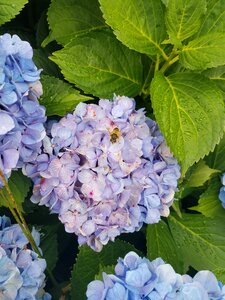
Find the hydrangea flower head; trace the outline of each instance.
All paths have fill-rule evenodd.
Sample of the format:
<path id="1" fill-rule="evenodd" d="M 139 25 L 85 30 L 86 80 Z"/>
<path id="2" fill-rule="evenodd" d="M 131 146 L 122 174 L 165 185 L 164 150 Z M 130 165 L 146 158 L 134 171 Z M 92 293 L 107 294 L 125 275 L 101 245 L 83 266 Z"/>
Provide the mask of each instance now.
<path id="1" fill-rule="evenodd" d="M 34 194 L 32 198 L 33 202 L 48 206 L 52 212 L 59 214 L 59 218 L 65 225 L 66 232 L 77 233 L 79 244 L 87 243 L 95 250 L 100 251 L 103 245 L 123 232 L 133 232 L 140 229 L 143 223 L 157 223 L 161 216 L 168 216 L 180 174 L 180 169 L 176 160 L 170 152 L 156 123 L 145 116 L 144 109 L 135 110 L 135 102 L 132 98 L 115 96 L 113 100 L 100 100 L 98 105 L 81 103 L 76 108 L 73 114 L 69 114 L 57 122 L 51 124 L 48 136 L 44 141 L 45 153 L 37 157 L 37 162 L 27 165 L 24 169 L 25 174 L 33 178 L 34 184 Z"/>
<path id="2" fill-rule="evenodd" d="M 88 300 L 116 300 L 169 300 L 173 299 L 180 300 L 225 300 L 225 286 L 218 282 L 213 273 L 209 271 L 199 271 L 193 278 L 188 275 L 180 275 L 175 272 L 171 265 L 167 264 L 160 258 L 158 258 L 151 262 L 148 259 L 139 257 L 135 252 L 129 252 L 123 259 L 119 258 L 115 270 L 115 274 L 109 274 L 103 273 L 103 281 L 97 280 L 91 282 L 88 286 L 86 294 Z"/>
<path id="3" fill-rule="evenodd" d="M 38 255 L 30 248 L 29 243 L 18 224 L 11 225 L 10 219 L 4 216 L 0 218 L 0 300 L 22 300 L 26 299 L 39 300 L 50 300 L 51 296 L 43 290 L 45 278 L 44 272 L 46 267 L 46 261 L 38 257 Z M 39 244 L 40 234 L 36 231 L 34 229 L 32 233 L 38 246 Z"/>
<path id="4" fill-rule="evenodd" d="M 219 196 L 220 201 L 222 202 L 222 205 L 225 209 L 225 173 L 224 173 L 221 178 L 222 186 L 220 189 Z"/>
<path id="5" fill-rule="evenodd" d="M 37 99 L 42 93 L 41 85 L 39 80 L 40 76 L 40 72 L 32 61 L 33 51 L 29 43 L 22 40 L 16 35 L 3 34 L 0 38 L 0 127 L 0 167 L 7 179 L 10 176 L 11 170 L 21 166 L 25 162 L 33 161 L 36 158 L 42 144 L 41 142 L 45 135 L 45 130 L 43 124 L 46 120 L 45 113 L 45 109 L 39 105 Z M 0 186 L 2 184 L 0 179 Z"/>

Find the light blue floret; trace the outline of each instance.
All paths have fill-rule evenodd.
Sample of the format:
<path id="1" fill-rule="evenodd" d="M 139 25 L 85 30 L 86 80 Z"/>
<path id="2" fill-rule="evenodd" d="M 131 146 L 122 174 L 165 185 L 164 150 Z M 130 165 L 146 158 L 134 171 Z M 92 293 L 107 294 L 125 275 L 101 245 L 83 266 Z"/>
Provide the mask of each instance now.
<path id="1" fill-rule="evenodd" d="M 11 225 L 10 219 L 4 216 L 0 218 L 0 300 L 50 300 L 51 296 L 44 291 L 45 279 L 44 272 L 46 268 L 46 261 L 38 257 L 38 255 L 31 249 L 28 241 L 24 235 L 18 224 Z M 39 245 L 40 235 L 38 232 L 33 229 L 32 233 L 37 245 Z"/>
<path id="2" fill-rule="evenodd" d="M 45 136 L 45 129 L 43 125 L 46 120 L 45 113 L 45 108 L 39 105 L 37 98 L 41 95 L 42 91 L 41 85 L 39 81 L 40 77 L 40 72 L 32 61 L 33 51 L 29 43 L 22 40 L 16 35 L 3 34 L 0 38 L 0 120 L 1 124 L 0 129 L 0 167 L 7 179 L 11 175 L 11 170 L 22 167 L 23 163 L 31 161 L 35 159 L 40 151 L 41 142 Z M 0 186 L 2 184 L 0 179 Z"/>
<path id="3" fill-rule="evenodd" d="M 88 286 L 86 294 L 88 300 L 113 300 L 117 299 L 124 300 L 205 300 L 225 300 L 225 286 L 218 282 L 213 273 L 209 271 L 199 271 L 193 278 L 187 275 L 180 275 L 175 272 L 171 265 L 167 264 L 160 258 L 150 262 L 148 259 L 139 257 L 136 253 L 130 252 L 123 259 L 119 258 L 115 270 L 115 275 L 103 273 L 103 281 L 97 280 L 91 282 Z"/>

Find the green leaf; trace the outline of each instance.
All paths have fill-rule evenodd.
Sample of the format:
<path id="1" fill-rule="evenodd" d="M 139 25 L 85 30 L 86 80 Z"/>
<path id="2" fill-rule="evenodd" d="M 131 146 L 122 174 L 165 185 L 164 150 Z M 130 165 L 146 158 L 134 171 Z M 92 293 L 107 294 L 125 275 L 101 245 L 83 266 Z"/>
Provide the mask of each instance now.
<path id="1" fill-rule="evenodd" d="M 200 196 L 199 201 L 197 206 L 190 208 L 189 209 L 197 211 L 201 213 L 207 217 L 225 217 L 225 210 L 222 206 L 221 202 L 219 199 L 219 191 L 222 185 L 219 179 L 220 178 L 215 178 L 215 179 L 211 181 L 209 186 L 205 192 Z"/>
<path id="2" fill-rule="evenodd" d="M 103 14 L 106 21 L 112 28 L 120 41 L 130 48 L 145 54 L 152 55 L 160 53 L 165 56 L 160 44 L 166 37 L 166 31 L 164 21 L 164 12 L 165 8 L 161 1 L 150 0 L 146 1 L 142 0 L 138 1 L 134 0 L 118 0 L 114 1 L 108 0 L 99 0 Z"/>
<path id="3" fill-rule="evenodd" d="M 115 92 L 115 94 L 131 96 L 135 96 L 140 92 L 142 85 L 142 75 L 143 69 L 141 61 L 141 55 L 129 49 L 120 43 L 110 31 L 97 31 L 80 36 L 76 38 L 62 50 L 53 53 L 52 60 L 58 64 L 61 69 L 63 74 L 68 81 L 75 84 L 85 92 L 103 98 L 111 98 Z"/>
<path id="4" fill-rule="evenodd" d="M 201 25 L 202 19 L 206 11 L 206 0 L 170 0 L 167 7 L 166 18 L 166 24 L 168 33 L 172 42 L 173 43 L 178 46 L 180 45 L 182 41 L 190 37 L 196 33 L 199 29 Z"/>
<path id="5" fill-rule="evenodd" d="M 211 177 L 214 174 L 220 172 L 219 170 L 213 169 L 212 169 L 206 165 L 205 161 L 201 160 L 195 165 L 191 168 L 189 177 L 187 183 L 185 184 L 185 188 L 195 187 L 199 187 L 204 185 Z"/>
<path id="6" fill-rule="evenodd" d="M 95 252 L 87 246 L 82 246 L 78 255 L 77 260 L 72 272 L 72 292 L 71 290 L 72 299 L 86 300 L 85 292 L 86 293 L 87 286 L 91 281 L 95 279 L 95 275 L 99 273 L 100 269 L 104 266 L 112 265 L 116 265 L 118 257 L 123 257 L 130 251 L 134 251 L 140 254 L 131 244 L 125 242 L 118 239 L 113 243 L 111 242 L 106 245 L 100 253 Z"/>
<path id="7" fill-rule="evenodd" d="M 22 9 L 27 2 L 28 4 L 28 0 L 0 0 L 0 25 L 1 25 L 9 21 L 17 15 Z"/>
<path id="8" fill-rule="evenodd" d="M 159 123 L 160 128 L 164 135 L 167 143 L 171 150 L 178 159 L 182 166 L 183 175 L 191 165 L 214 149 L 215 146 L 219 141 L 223 133 L 224 121 L 224 106 L 222 94 L 215 84 L 205 77 L 199 74 L 189 73 L 178 73 L 165 77 L 162 74 L 158 73 L 153 80 L 151 86 L 152 103 L 157 122 Z"/>
<path id="9" fill-rule="evenodd" d="M 219 33 L 213 33 L 211 34 L 205 35 L 190 41 L 187 45 L 182 48 L 180 55 L 180 63 L 186 68 L 193 70 L 206 70 L 204 69 L 220 66 L 225 64 L 225 34 Z"/>
<path id="10" fill-rule="evenodd" d="M 180 259 L 179 253 L 180 251 L 176 246 L 176 245 L 169 229 L 167 225 L 164 221 L 160 221 L 158 224 L 154 224 L 148 225 L 147 230 L 147 255 L 150 260 L 153 260 L 159 257 L 161 257 L 166 263 L 170 263 L 172 265 L 176 272 L 181 273 L 185 272 L 184 271 L 183 265 Z"/>
<path id="11" fill-rule="evenodd" d="M 200 29 L 198 33 L 198 36 L 209 33 L 216 32 L 223 32 L 224 34 L 225 24 L 225 1 L 223 0 L 207 0 L 207 11 L 206 13 Z"/>
<path id="12" fill-rule="evenodd" d="M 102 282 L 103 278 L 102 276 L 103 272 L 107 274 L 114 274 L 115 272 L 115 265 L 111 265 L 103 266 L 100 265 L 99 271 L 98 274 L 95 275 L 95 280 L 101 280 Z"/>
<path id="13" fill-rule="evenodd" d="M 69 43 L 76 35 L 86 33 L 89 31 L 106 27 L 102 14 L 100 10 L 98 0 L 68 0 L 64 1 L 58 0 L 54 0 L 51 4 L 48 11 L 48 22 L 51 30 L 50 35 L 44 42 L 43 45 L 44 46 L 48 43 L 54 40 L 63 45 Z"/>
<path id="14" fill-rule="evenodd" d="M 43 252 L 43 256 L 45 259 L 46 260 L 48 269 L 52 271 L 56 265 L 58 258 L 58 248 L 57 235 L 57 231 L 59 226 L 58 224 L 54 224 L 52 225 L 46 225 L 42 228 L 41 233 L 42 233 L 41 238 L 40 248 L 41 248 Z"/>
<path id="15" fill-rule="evenodd" d="M 31 186 L 31 182 L 30 179 L 24 176 L 21 171 L 14 171 L 10 177 L 8 183 L 10 190 L 13 195 L 16 202 L 19 210 L 22 211 L 23 211 L 23 203 L 28 193 Z M 0 198 L 0 206 L 3 206 L 8 207 L 7 202 L 6 204 L 4 200 L 1 195 Z M 7 194 L 6 189 L 4 188 L 2 188 L 3 191 L 6 196 Z"/>
<path id="16" fill-rule="evenodd" d="M 223 137 L 220 142 L 215 148 L 215 150 L 208 155 L 205 159 L 205 160 L 209 166 L 210 167 L 214 169 L 216 169 L 220 170 L 224 172 L 225 170 L 225 161 L 224 157 L 225 149 L 225 135 L 223 135 Z"/>
<path id="17" fill-rule="evenodd" d="M 220 66 L 216 68 L 209 69 L 203 72 L 203 76 L 204 75 L 208 77 L 216 83 L 219 88 L 223 91 L 225 98 L 225 66 Z"/>
<path id="18" fill-rule="evenodd" d="M 40 74 L 45 74 L 52 75 L 57 77 L 61 75 L 60 72 L 60 71 L 56 64 L 49 60 L 48 56 L 49 54 L 47 50 L 45 49 L 34 49 L 34 54 L 33 59 L 35 64 L 39 69 L 43 69 L 42 73 Z"/>
<path id="19" fill-rule="evenodd" d="M 225 225 L 224 218 L 217 217 L 213 219 L 200 215 L 191 214 L 185 214 L 182 219 L 178 219 L 171 215 L 168 219 L 170 228 L 175 241 L 180 250 L 180 254 L 185 261 L 197 270 L 207 269 L 212 271 L 218 269 L 225 269 Z M 218 279 L 222 279 L 219 276 Z"/>
<path id="20" fill-rule="evenodd" d="M 45 106 L 47 111 L 47 116 L 56 115 L 63 116 L 74 109 L 78 103 L 85 101 L 91 100 L 92 97 L 85 96 L 80 94 L 80 92 L 67 83 L 59 79 L 52 76 L 42 75 L 41 80 L 43 88 L 43 95 L 39 100 L 40 104 Z"/>

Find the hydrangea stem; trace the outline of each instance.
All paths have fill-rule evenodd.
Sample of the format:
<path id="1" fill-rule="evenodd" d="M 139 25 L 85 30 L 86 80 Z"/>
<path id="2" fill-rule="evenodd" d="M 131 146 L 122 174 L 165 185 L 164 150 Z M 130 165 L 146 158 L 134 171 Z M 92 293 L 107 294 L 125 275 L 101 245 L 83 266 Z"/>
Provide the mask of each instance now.
<path id="1" fill-rule="evenodd" d="M 27 224 L 20 210 L 19 209 L 17 204 L 8 184 L 2 171 L 0 169 L 0 177 L 4 185 L 6 191 L 8 195 L 5 195 L 4 191 L 0 188 L 0 194 L 6 203 L 14 218 L 21 228 L 21 229 L 28 240 L 33 250 L 37 253 L 40 258 L 44 258 L 43 257 L 38 247 L 35 242 L 33 237 Z M 54 286 L 58 287 L 58 284 L 49 268 L 47 267 L 46 269 L 48 273 L 48 275 L 52 282 Z"/>
<path id="2" fill-rule="evenodd" d="M 168 68 L 172 65 L 179 60 L 179 57 L 176 47 L 173 47 L 173 48 L 170 55 L 168 59 L 165 63 L 160 70 L 163 73 L 165 73 Z"/>

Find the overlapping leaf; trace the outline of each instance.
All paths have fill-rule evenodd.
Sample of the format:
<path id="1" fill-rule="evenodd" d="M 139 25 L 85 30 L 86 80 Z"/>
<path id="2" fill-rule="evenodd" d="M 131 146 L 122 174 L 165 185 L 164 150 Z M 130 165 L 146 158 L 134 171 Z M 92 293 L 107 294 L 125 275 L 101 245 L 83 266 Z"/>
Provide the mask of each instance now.
<path id="1" fill-rule="evenodd" d="M 198 205 L 194 207 L 192 207 L 192 209 L 201 213 L 207 217 L 221 217 L 225 218 L 225 210 L 222 206 L 222 204 L 220 200 L 219 199 L 219 191 L 222 185 L 219 179 L 215 177 L 215 179 L 211 181 L 209 186 L 205 192 L 200 196 Z"/>
<path id="2" fill-rule="evenodd" d="M 118 0 L 114 1 L 108 0 L 100 0 L 101 8 L 102 11 L 107 23 L 112 27 L 118 39 L 130 48 L 142 53 L 145 53 L 151 55 L 158 53 L 164 54 L 160 44 L 166 38 L 166 33 L 164 21 L 164 7 L 161 1 L 150 0 L 146 1 L 142 0 L 138 1 L 134 0 Z"/>
<path id="3" fill-rule="evenodd" d="M 223 270 L 223 277 L 220 272 L 218 279 L 223 281 L 225 272 L 225 225 L 224 218 L 205 218 L 205 216 L 199 215 L 189 215 L 183 215 L 182 219 L 171 216 L 169 218 L 169 225 L 173 236 L 176 243 L 180 250 L 180 254 L 185 261 L 194 268 L 198 270 L 205 270 L 205 269 L 213 271 L 218 269 Z"/>
<path id="4" fill-rule="evenodd" d="M 225 1 L 223 0 L 207 0 L 207 11 L 202 22 L 200 29 L 197 35 L 200 36 L 208 33 L 217 32 L 223 32 L 224 34 L 225 26 Z"/>
<path id="5" fill-rule="evenodd" d="M 28 0 L 0 0 L 0 25 L 1 25 L 9 21 L 17 15 L 22 9 L 27 2 L 28 4 Z"/>
<path id="6" fill-rule="evenodd" d="M 180 61 L 186 68 L 194 70 L 206 70 L 204 69 L 220 66 L 225 64 L 225 33 L 213 33 L 206 35 L 202 36 L 191 41 L 185 46 L 182 49 L 180 56 Z"/>
<path id="7" fill-rule="evenodd" d="M 162 221 L 159 222 L 161 223 L 148 225 L 147 232 L 147 248 L 148 258 L 151 260 L 161 257 L 166 263 L 170 263 L 177 272 L 182 273 L 184 272 L 183 265 L 180 258 L 178 254 L 179 251 L 176 245 L 169 229 L 166 223 Z"/>
<path id="8" fill-rule="evenodd" d="M 48 13 L 48 20 L 50 28 L 50 36 L 45 40 L 43 44 L 45 45 L 55 39 L 58 42 L 63 45 L 69 43 L 76 35 L 84 33 L 93 30 L 106 27 L 102 14 L 100 10 L 98 0 L 68 0 L 64 1 L 60 0 L 53 0 L 49 8 Z"/>
<path id="9" fill-rule="evenodd" d="M 115 94 L 131 96 L 137 95 L 140 91 L 142 87 L 142 74 L 143 70 L 141 60 L 141 55 L 129 49 L 120 43 L 110 31 L 99 31 L 95 32 L 91 32 L 85 35 L 80 36 L 76 38 L 62 50 L 53 53 L 52 60 L 58 64 L 61 69 L 63 74 L 68 81 L 75 84 L 85 92 L 99 97 L 110 98 Z"/>
<path id="10" fill-rule="evenodd" d="M 40 99 L 40 103 L 46 107 L 46 113 L 48 116 L 55 115 L 63 116 L 67 113 L 74 110 L 75 106 L 80 102 L 87 101 L 93 98 L 86 96 L 80 94 L 80 92 L 67 83 L 59 79 L 52 76 L 42 75 L 43 94 Z"/>
<path id="11" fill-rule="evenodd" d="M 183 175 L 186 172 L 187 168 L 214 149 L 215 146 L 219 141 L 223 133 L 224 121 L 224 107 L 222 94 L 218 88 L 208 79 L 198 74 L 188 73 L 177 73 L 166 77 L 159 73 L 153 80 L 151 87 L 152 102 L 155 115 L 161 129 L 169 146 L 174 154 L 179 160 L 182 166 Z"/>
<path id="12" fill-rule="evenodd" d="M 182 41 L 194 35 L 199 29 L 204 15 L 206 11 L 206 0 L 169 0 L 167 8 L 166 17 L 166 22 L 167 30 L 169 34 L 171 41 L 178 46 L 179 46 Z"/>

